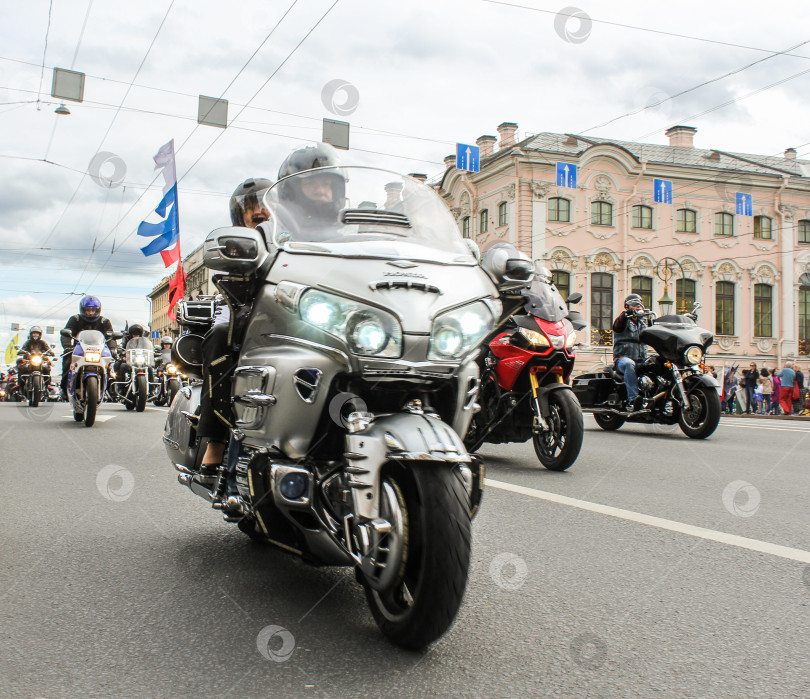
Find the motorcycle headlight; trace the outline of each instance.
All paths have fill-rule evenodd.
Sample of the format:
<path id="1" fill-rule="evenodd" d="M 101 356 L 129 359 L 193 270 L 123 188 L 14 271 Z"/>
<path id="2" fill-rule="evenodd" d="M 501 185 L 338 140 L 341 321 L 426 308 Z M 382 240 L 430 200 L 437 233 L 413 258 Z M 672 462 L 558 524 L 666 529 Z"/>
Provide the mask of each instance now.
<path id="1" fill-rule="evenodd" d="M 691 346 L 686 350 L 684 354 L 685 360 L 688 365 L 694 365 L 699 364 L 703 357 L 703 352 L 701 348 L 697 346 Z"/>
<path id="2" fill-rule="evenodd" d="M 527 339 L 532 346 L 546 348 L 551 346 L 549 341 L 545 334 L 541 332 L 521 327 L 519 329 L 519 333 Z"/>
<path id="3" fill-rule="evenodd" d="M 38 355 L 34 355 L 36 356 L 32 356 L 30 361 L 33 366 L 41 366 L 42 362 L 42 357 Z"/>
<path id="4" fill-rule="evenodd" d="M 566 348 L 569 349 L 575 345 L 577 341 L 577 333 L 573 330 L 568 336 L 566 340 Z"/>
<path id="5" fill-rule="evenodd" d="M 167 366 L 166 364 L 166 369 L 167 373 L 172 374 L 176 374 L 177 370 L 172 364 L 168 364 Z"/>
<path id="6" fill-rule="evenodd" d="M 310 288 L 302 294 L 298 306 L 298 311 L 302 320 L 346 342 L 353 353 L 362 355 L 394 358 L 400 356 L 402 351 L 402 334 L 400 325 L 394 316 L 379 309 L 342 297 Z"/>
<path id="7" fill-rule="evenodd" d="M 459 359 L 473 349 L 481 342 L 492 329 L 494 321 L 492 314 L 484 302 L 476 302 L 439 315 L 434 319 L 427 358 L 442 360 Z"/>
<path id="8" fill-rule="evenodd" d="M 145 359 L 143 355 L 139 354 L 134 357 L 134 364 L 137 366 L 143 366 L 145 363 Z"/>
<path id="9" fill-rule="evenodd" d="M 100 351 L 87 351 L 85 354 L 85 360 L 88 362 L 98 363 L 101 359 L 101 355 Z"/>

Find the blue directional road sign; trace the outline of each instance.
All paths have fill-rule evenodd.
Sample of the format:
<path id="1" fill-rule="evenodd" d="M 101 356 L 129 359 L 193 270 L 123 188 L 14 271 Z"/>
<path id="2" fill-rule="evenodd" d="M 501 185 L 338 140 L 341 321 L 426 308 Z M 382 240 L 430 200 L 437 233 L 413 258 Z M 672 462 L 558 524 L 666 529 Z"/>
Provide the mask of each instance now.
<path id="1" fill-rule="evenodd" d="M 151 333 L 151 337 L 154 338 L 160 338 L 159 331 L 152 331 Z"/>
<path id="2" fill-rule="evenodd" d="M 460 143 L 457 143 L 456 165 L 457 169 L 473 172 L 479 172 L 480 168 L 480 149 L 478 146 Z"/>
<path id="3" fill-rule="evenodd" d="M 672 204 L 672 181 L 655 178 L 654 181 L 654 202 L 663 203 Z"/>
<path id="4" fill-rule="evenodd" d="M 736 194 L 736 215 L 752 216 L 752 195 L 738 192 Z"/>
<path id="5" fill-rule="evenodd" d="M 577 165 L 561 162 L 556 162 L 556 182 L 558 186 L 573 188 L 577 187 Z"/>

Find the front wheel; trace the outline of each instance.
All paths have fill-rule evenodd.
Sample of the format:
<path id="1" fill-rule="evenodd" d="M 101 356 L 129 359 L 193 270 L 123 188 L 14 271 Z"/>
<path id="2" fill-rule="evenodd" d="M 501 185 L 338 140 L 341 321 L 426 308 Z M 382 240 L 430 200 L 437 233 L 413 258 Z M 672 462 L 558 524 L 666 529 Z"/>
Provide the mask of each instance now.
<path id="1" fill-rule="evenodd" d="M 690 404 L 689 410 L 680 410 L 679 420 L 680 426 L 685 435 L 694 439 L 705 439 L 715 431 L 719 423 L 721 414 L 721 408 L 719 396 L 714 388 L 701 385 L 688 393 Z"/>
<path id="2" fill-rule="evenodd" d="M 145 410 L 147 399 L 147 378 L 144 374 L 136 376 L 136 389 L 135 408 L 137 412 L 142 412 Z"/>
<path id="3" fill-rule="evenodd" d="M 466 587 L 471 549 L 471 525 L 469 497 L 459 470 L 443 463 L 413 462 L 407 465 L 393 464 L 386 470 L 381 483 L 380 516 L 397 525 L 392 528 L 392 535 L 398 538 L 387 543 L 385 551 L 400 550 L 397 561 L 388 561 L 388 565 L 400 565 L 395 580 L 381 592 L 375 589 L 361 576 L 368 602 L 375 620 L 384 635 L 398 645 L 413 649 L 422 649 L 445 633 L 455 619 Z"/>
<path id="4" fill-rule="evenodd" d="M 85 381 L 84 390 L 86 398 L 86 405 L 84 422 L 87 427 L 93 426 L 96 416 L 99 393 L 98 386 L 98 377 L 94 376 L 89 376 Z"/>
<path id="5" fill-rule="evenodd" d="M 35 408 L 38 407 L 42 397 L 41 377 L 30 377 L 31 384 L 29 396 L 29 407 Z"/>
<path id="6" fill-rule="evenodd" d="M 598 426 L 605 431 L 613 431 L 617 430 L 625 423 L 625 419 L 622 417 L 612 413 L 594 413 L 594 418 Z"/>
<path id="7" fill-rule="evenodd" d="M 550 415 L 545 419 L 550 429 L 533 435 L 533 442 L 536 454 L 541 463 L 549 470 L 562 471 L 567 469 L 576 461 L 582 445 L 584 430 L 583 419 L 581 407 L 573 391 L 565 389 L 551 391 L 548 397 Z"/>

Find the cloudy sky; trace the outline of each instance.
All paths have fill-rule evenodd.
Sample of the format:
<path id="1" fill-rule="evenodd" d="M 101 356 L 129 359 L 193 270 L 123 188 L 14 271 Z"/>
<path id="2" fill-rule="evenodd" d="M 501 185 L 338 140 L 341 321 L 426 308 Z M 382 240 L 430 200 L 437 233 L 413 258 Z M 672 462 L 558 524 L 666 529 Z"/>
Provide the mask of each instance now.
<path id="1" fill-rule="evenodd" d="M 678 122 L 697 127 L 696 146 L 751 153 L 780 154 L 791 145 L 810 158 L 810 125 L 805 118 L 810 100 L 810 13 L 805 0 L 764 4 L 752 0 L 652 3 L 640 0 L 549 2 L 542 0 L 411 0 L 401 3 L 372 0 L 245 0 L 227 3 L 204 0 L 147 0 L 125 4 L 92 0 L 4 2 L 0 10 L 0 286 L 0 347 L 8 344 L 10 322 L 62 326 L 84 292 L 97 294 L 117 329 L 126 320 L 148 322 L 147 292 L 165 275 L 160 256 L 144 257 L 134 230 L 159 201 L 161 181 L 155 184 L 152 157 L 164 142 L 176 140 L 182 250 L 190 253 L 212 228 L 228 224 L 227 195 L 247 176 L 274 177 L 283 158 L 295 147 L 320 139 L 322 118 L 351 121 L 351 149 L 344 160 L 409 173 L 439 174 L 456 141 L 472 142 L 504 121 L 517 122 L 520 137 L 542 131 L 569 132 L 664 144 L 666 128 Z M 69 117 L 53 113 L 60 103 L 49 96 L 54 66 L 86 73 L 83 104 L 68 102 Z M 197 95 L 229 99 L 228 129 L 197 125 Z M 348 84 L 330 96 L 330 85 Z"/>

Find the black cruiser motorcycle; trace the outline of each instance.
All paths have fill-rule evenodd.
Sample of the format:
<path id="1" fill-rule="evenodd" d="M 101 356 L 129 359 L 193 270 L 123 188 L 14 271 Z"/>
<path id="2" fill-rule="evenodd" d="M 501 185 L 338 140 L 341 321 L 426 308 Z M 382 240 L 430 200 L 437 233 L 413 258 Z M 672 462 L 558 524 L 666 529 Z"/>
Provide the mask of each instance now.
<path id="1" fill-rule="evenodd" d="M 714 338 L 711 332 L 696 325 L 699 303 L 695 303 L 693 310 L 683 315 L 667 315 L 659 317 L 652 311 L 642 312 L 649 324 L 641 331 L 640 340 L 656 352 L 637 367 L 639 394 L 643 399 L 643 410 L 627 413 L 623 408 L 627 401 L 626 388 L 621 375 L 613 365 L 607 365 L 602 371 L 580 375 L 573 380 L 573 389 L 585 412 L 592 412 L 598 425 L 606 431 L 618 430 L 625 422 L 654 423 L 669 425 L 678 424 L 686 436 L 696 439 L 704 439 L 714 432 L 720 422 L 721 408 L 717 381 L 710 375 L 702 372 L 705 355 Z"/>
<path id="2" fill-rule="evenodd" d="M 502 269 L 483 270 L 472 247 L 464 242 L 446 206 L 432 189 L 409 177 L 368 167 L 318 168 L 302 175 L 331 175 L 342 198 L 329 217 L 314 218 L 290 196 L 304 179 L 300 174 L 280 179 L 263 200 L 272 218 L 257 229 L 225 228 L 214 230 L 203 245 L 205 266 L 223 272 L 213 278 L 231 308 L 232 339 L 240 344 L 232 391 L 235 420 L 227 456 L 214 479 L 201 476 L 199 468 L 205 446 L 196 435 L 201 384 L 181 388 L 171 406 L 163 435 L 167 452 L 183 483 L 252 538 L 271 544 L 312 564 L 353 566 L 379 628 L 390 640 L 404 647 L 422 648 L 440 637 L 455 620 L 466 587 L 471 547 L 471 522 L 481 500 L 483 468 L 462 443 L 474 411 L 479 384 L 478 350 L 501 314 L 498 282 L 511 274 L 524 285 L 532 273 L 529 261 L 505 260 Z M 182 372 L 199 377 L 201 334 L 192 331 L 175 342 L 172 358 Z M 184 328 L 207 327 L 213 317 L 213 304 L 190 302 L 178 312 Z"/>

